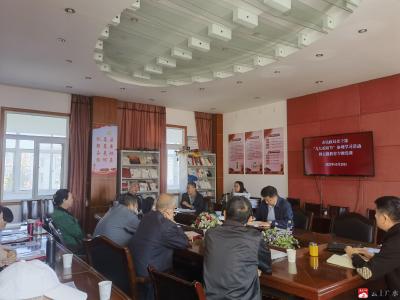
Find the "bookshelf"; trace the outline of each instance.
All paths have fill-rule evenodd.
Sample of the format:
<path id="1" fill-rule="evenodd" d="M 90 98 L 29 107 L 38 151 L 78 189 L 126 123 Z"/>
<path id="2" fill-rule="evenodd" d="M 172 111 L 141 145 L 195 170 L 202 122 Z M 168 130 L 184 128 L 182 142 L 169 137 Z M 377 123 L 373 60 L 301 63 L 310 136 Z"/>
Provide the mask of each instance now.
<path id="1" fill-rule="evenodd" d="M 139 184 L 139 192 L 144 198 L 150 196 L 157 200 L 159 194 L 160 178 L 160 158 L 159 151 L 150 151 L 128 150 L 120 150 L 118 154 L 118 186 L 117 188 L 120 193 L 128 192 L 131 185 L 135 184 Z"/>
<path id="2" fill-rule="evenodd" d="M 216 158 L 215 154 L 211 153 L 189 153 L 187 157 L 187 182 L 195 182 L 197 187 L 198 192 L 202 194 L 205 197 L 210 197 L 214 203 L 216 195 Z"/>

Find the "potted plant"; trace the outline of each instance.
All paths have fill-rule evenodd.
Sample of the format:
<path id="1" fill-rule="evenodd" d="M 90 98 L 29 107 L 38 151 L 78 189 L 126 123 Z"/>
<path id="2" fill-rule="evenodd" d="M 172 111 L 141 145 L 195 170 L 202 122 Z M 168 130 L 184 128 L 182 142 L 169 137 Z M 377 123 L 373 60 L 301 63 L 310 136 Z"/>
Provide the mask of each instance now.
<path id="1" fill-rule="evenodd" d="M 197 217 L 191 227 L 198 229 L 202 229 L 204 231 L 211 228 L 215 227 L 221 224 L 217 216 L 217 215 L 206 212 L 201 212 Z"/>
<path id="2" fill-rule="evenodd" d="M 288 249 L 292 249 L 299 248 L 299 241 L 295 238 L 293 236 L 291 231 L 289 230 L 284 230 L 276 228 L 268 228 L 264 230 L 263 231 L 263 237 L 267 244 L 281 248 Z"/>

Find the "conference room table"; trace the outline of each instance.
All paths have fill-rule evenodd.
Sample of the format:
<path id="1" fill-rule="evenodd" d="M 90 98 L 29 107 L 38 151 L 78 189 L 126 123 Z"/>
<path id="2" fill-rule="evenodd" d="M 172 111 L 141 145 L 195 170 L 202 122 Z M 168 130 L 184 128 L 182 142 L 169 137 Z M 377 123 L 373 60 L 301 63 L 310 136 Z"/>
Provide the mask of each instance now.
<path id="1" fill-rule="evenodd" d="M 334 235 L 317 233 L 304 230 L 299 230 L 295 229 L 293 234 L 300 242 L 301 248 L 296 251 L 296 264 L 289 264 L 286 258 L 275 259 L 272 263 L 272 274 L 262 274 L 260 277 L 260 284 L 261 288 L 267 294 L 272 289 L 307 299 L 317 299 L 321 300 L 334 298 L 339 299 L 357 299 L 357 287 L 366 287 L 366 281 L 361 278 L 354 269 L 341 267 L 327 263 L 327 260 L 333 253 L 326 250 L 328 242 L 336 242 L 350 244 L 360 244 L 359 242 L 352 240 L 335 237 Z M 179 250 L 175 251 L 176 260 L 180 262 L 186 261 L 197 267 L 197 271 L 200 270 L 204 254 L 204 248 L 203 239 L 196 239 L 191 243 L 191 247 L 185 250 Z M 309 255 L 308 242 L 317 242 L 319 253 L 318 257 L 312 257 Z M 187 226 L 183 230 L 191 230 Z M 379 282 L 373 285 L 379 286 Z"/>
<path id="2" fill-rule="evenodd" d="M 107 279 L 75 254 L 73 257 L 71 269 L 64 269 L 63 267 L 62 254 L 72 253 L 72 252 L 60 244 L 56 242 L 56 257 L 54 269 L 61 283 L 68 283 L 73 282 L 77 289 L 86 293 L 88 300 L 95 300 L 99 299 L 99 292 L 98 283 Z M 131 299 L 127 295 L 114 285 L 112 285 L 111 300 L 120 300 Z M 48 235 L 46 232 L 45 234 L 35 235 L 32 240 L 38 243 L 38 247 L 45 250 Z M 26 242 L 21 242 L 7 245 L 17 247 L 24 247 Z M 45 256 L 39 259 L 45 260 Z"/>

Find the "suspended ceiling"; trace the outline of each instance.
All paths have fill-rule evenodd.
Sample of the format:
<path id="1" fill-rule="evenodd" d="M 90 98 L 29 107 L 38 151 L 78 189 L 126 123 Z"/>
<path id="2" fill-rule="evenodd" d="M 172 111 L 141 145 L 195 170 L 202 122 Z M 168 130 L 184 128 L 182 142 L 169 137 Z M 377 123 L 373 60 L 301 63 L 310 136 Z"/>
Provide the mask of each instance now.
<path id="1" fill-rule="evenodd" d="M 1 0 L 0 5 L 0 83 L 71 93 L 106 96 L 125 100 L 156 104 L 181 109 L 220 112 L 234 111 L 357 82 L 398 73 L 400 69 L 400 61 L 397 56 L 400 51 L 400 18 L 396 15 L 400 8 L 400 0 L 363 0 L 361 5 L 333 30 L 323 35 L 312 44 L 299 50 L 268 65 L 243 74 L 238 73 L 231 77 L 204 83 L 195 83 L 185 86 L 145 87 L 118 82 L 110 78 L 100 70 L 93 58 L 94 46 L 101 32 L 113 18 L 130 5 L 132 1 L 119 0 L 115 1 L 97 0 L 67 0 L 63 1 L 41 0 L 34 1 L 24 0 Z M 295 39 L 289 34 L 282 42 L 295 44 Z M 77 12 L 71 15 L 64 12 L 65 7 L 73 7 Z M 367 33 L 359 34 L 358 29 L 368 28 Z M 250 30 L 242 27 L 239 32 Z M 337 1 L 318 1 L 325 3 Z M 324 55 L 316 57 L 320 52 Z"/>

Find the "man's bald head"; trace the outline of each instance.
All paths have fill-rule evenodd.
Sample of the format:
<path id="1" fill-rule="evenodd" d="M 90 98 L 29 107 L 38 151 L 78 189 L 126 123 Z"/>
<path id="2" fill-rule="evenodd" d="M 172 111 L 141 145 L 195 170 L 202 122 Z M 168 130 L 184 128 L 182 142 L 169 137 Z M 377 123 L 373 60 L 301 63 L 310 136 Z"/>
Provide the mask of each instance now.
<path id="1" fill-rule="evenodd" d="M 171 194 L 163 193 L 161 194 L 160 194 L 159 198 L 156 204 L 156 207 L 157 211 L 163 211 L 167 209 L 174 209 L 176 205 L 175 199 L 174 198 Z"/>

